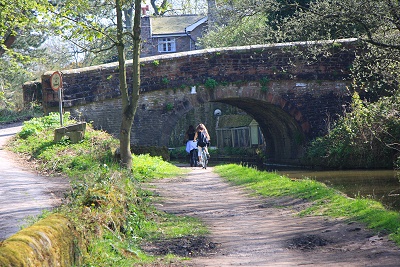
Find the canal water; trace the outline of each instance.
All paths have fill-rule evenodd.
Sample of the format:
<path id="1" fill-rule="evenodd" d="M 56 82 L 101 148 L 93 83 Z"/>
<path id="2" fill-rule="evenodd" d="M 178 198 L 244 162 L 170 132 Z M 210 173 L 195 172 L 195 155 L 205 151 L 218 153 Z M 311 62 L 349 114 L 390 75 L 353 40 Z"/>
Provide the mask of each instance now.
<path id="1" fill-rule="evenodd" d="M 277 173 L 293 178 L 297 178 L 299 179 L 307 177 L 316 180 L 341 191 L 350 197 L 367 197 L 379 201 L 389 209 L 393 210 L 400 211 L 400 184 L 399 180 L 400 176 L 399 172 L 388 170 L 357 170 L 335 171 L 284 170 L 277 170 Z"/>

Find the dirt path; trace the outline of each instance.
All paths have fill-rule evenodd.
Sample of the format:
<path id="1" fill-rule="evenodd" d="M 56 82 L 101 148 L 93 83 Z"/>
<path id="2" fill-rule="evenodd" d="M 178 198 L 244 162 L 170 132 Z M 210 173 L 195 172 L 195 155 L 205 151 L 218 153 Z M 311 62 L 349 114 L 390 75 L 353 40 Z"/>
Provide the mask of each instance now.
<path id="1" fill-rule="evenodd" d="M 51 209 L 60 204 L 64 193 L 69 187 L 69 182 L 65 178 L 57 177 L 44 177 L 33 173 L 31 169 L 23 167 L 26 163 L 16 158 L 16 155 L 3 149 L 3 147 L 7 140 L 21 130 L 21 124 L 13 124 L 0 127 L 0 241 L 5 239 L 20 230 L 20 227 L 26 224 L 26 219 L 32 216 L 39 215 L 43 209 Z"/>
<path id="2" fill-rule="evenodd" d="M 294 215 L 297 210 L 307 203 L 288 199 L 263 199 L 249 196 L 245 191 L 238 187 L 231 186 L 225 182 L 209 168 L 205 170 L 198 168 L 191 168 L 191 172 L 187 175 L 179 178 L 158 181 L 151 184 L 156 192 L 163 197 L 163 202 L 158 205 L 160 209 L 170 213 L 198 217 L 208 225 L 211 232 L 210 236 L 212 243 L 216 243 L 216 249 L 207 255 L 194 258 L 185 264 L 189 266 L 334 266 L 400 266 L 400 250 L 385 237 L 376 236 L 359 224 L 342 222 L 321 217 L 311 217 L 299 218 Z"/>

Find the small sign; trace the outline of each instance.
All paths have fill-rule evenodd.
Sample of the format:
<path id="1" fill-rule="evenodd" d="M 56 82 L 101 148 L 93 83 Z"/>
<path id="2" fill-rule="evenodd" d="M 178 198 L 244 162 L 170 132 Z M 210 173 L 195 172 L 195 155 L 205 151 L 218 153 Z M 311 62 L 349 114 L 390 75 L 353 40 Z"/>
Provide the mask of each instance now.
<path id="1" fill-rule="evenodd" d="M 60 72 L 56 71 L 50 77 L 50 85 L 52 89 L 53 90 L 57 92 L 61 87 L 62 89 L 62 77 Z"/>

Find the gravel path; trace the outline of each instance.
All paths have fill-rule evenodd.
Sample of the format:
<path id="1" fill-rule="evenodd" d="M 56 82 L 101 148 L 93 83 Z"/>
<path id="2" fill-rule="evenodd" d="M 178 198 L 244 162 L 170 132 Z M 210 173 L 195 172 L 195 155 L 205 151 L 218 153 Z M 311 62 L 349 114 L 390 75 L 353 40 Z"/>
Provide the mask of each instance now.
<path id="1" fill-rule="evenodd" d="M 0 127 L 0 241 L 5 239 L 20 230 L 21 226 L 25 225 L 28 217 L 39 215 L 45 209 L 51 209 L 61 203 L 61 198 L 64 192 L 68 189 L 69 185 L 68 181 L 64 178 L 58 177 L 43 177 L 33 173 L 30 169 L 23 167 L 25 165 L 15 157 L 16 155 L 4 149 L 4 145 L 8 139 L 21 130 L 21 124 L 11 124 Z"/>
<path id="2" fill-rule="evenodd" d="M 399 266 L 400 258 L 400 250 L 384 236 L 378 236 L 367 230 L 361 224 L 351 223 L 320 217 L 301 217 L 295 216 L 296 211 L 308 204 L 304 202 L 287 198 L 269 198 L 265 199 L 251 196 L 239 187 L 232 186 L 225 182 L 209 168 L 205 170 L 200 168 L 191 168 L 191 172 L 187 175 L 179 178 L 158 181 L 151 184 L 154 191 L 162 197 L 162 201 L 159 205 L 159 209 L 171 213 L 184 216 L 196 216 L 206 223 L 211 231 L 210 238 L 217 245 L 215 251 L 204 256 L 194 257 L 191 261 L 187 262 L 187 266 L 322 266 Z"/>

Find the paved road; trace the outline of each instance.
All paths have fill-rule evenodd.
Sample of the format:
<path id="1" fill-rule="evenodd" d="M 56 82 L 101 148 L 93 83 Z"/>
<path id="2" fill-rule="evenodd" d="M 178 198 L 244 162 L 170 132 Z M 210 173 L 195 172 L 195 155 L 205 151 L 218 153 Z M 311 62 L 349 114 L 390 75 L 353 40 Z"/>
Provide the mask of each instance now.
<path id="1" fill-rule="evenodd" d="M 4 149 L 3 147 L 7 140 L 21 130 L 21 124 L 11 124 L 9 125 L 0 127 L 0 241 L 5 239 L 20 230 L 22 226 L 26 225 L 26 218 L 40 214 L 43 209 L 50 209 L 60 204 L 63 193 L 67 189 L 69 184 L 67 179 L 59 177 L 43 177 L 24 167 L 16 161 L 14 154 Z"/>

